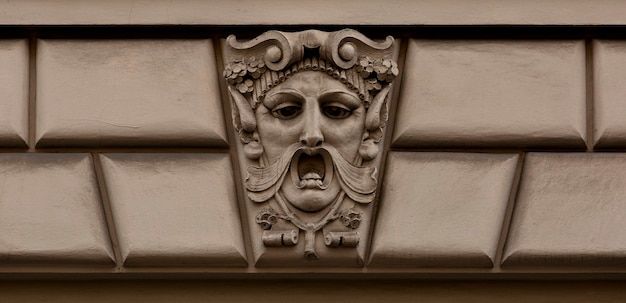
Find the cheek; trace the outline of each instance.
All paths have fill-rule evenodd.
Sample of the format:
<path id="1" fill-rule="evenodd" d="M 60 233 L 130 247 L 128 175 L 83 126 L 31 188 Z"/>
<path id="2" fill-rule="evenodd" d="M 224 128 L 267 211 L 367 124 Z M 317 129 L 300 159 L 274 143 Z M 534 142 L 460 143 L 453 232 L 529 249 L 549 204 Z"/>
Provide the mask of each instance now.
<path id="1" fill-rule="evenodd" d="M 354 114 L 347 119 L 333 120 L 326 121 L 328 122 L 324 136 L 327 143 L 333 146 L 348 160 L 352 160 L 356 155 L 361 144 L 364 130 L 364 115 L 360 114 Z"/>
<path id="2" fill-rule="evenodd" d="M 278 119 L 271 115 L 268 109 L 264 107 L 259 107 L 256 112 L 257 124 L 257 128 L 264 150 L 270 161 L 273 161 L 282 154 L 285 148 L 297 142 L 301 132 L 297 130 L 300 129 L 299 123 L 296 119 L 288 120 L 284 120 Z"/>

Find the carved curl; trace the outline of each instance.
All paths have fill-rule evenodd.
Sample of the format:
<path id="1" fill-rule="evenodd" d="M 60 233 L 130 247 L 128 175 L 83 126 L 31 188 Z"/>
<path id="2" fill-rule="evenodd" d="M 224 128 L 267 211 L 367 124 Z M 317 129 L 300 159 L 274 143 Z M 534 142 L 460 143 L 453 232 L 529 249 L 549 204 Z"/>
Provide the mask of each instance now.
<path id="1" fill-rule="evenodd" d="M 373 41 L 355 30 L 346 29 L 336 32 L 325 32 L 317 30 L 310 30 L 292 33 L 269 31 L 249 41 L 239 41 L 232 35 L 227 38 L 230 61 L 225 65 L 224 75 L 229 85 L 234 88 L 247 99 L 253 110 L 262 102 L 266 93 L 272 88 L 285 81 L 296 73 L 308 70 L 324 72 L 340 81 L 356 93 L 366 106 L 398 76 L 399 70 L 396 62 L 392 60 L 393 39 L 390 35 L 382 42 Z"/>
<path id="2" fill-rule="evenodd" d="M 234 35 L 230 35 L 227 39 L 227 43 L 234 51 L 233 56 L 264 58 L 267 66 L 270 70 L 279 71 L 294 63 L 304 59 L 305 49 L 313 50 L 318 49 L 320 58 L 331 62 L 341 69 L 348 69 L 354 66 L 360 56 L 367 56 L 375 58 L 389 57 L 394 40 L 390 35 L 382 42 L 373 41 L 357 31 L 350 29 L 345 29 L 335 32 L 325 32 L 317 30 L 310 30 L 294 33 L 275 31 L 269 31 L 251 40 L 242 42 L 238 41 Z"/>
<path id="3" fill-rule="evenodd" d="M 366 56 L 374 58 L 380 58 L 387 57 L 393 45 L 394 39 L 389 35 L 384 42 L 377 42 L 370 39 L 357 31 L 350 29 L 345 29 L 335 32 L 329 33 L 325 43 L 321 46 L 320 54 L 342 69 L 347 69 L 351 68 L 356 64 L 359 57 Z"/>
<path id="4" fill-rule="evenodd" d="M 285 33 L 277 31 L 268 31 L 252 40 L 243 42 L 239 42 L 233 34 L 227 38 L 227 42 L 232 49 L 235 50 L 234 55 L 246 57 L 251 57 L 264 58 L 268 68 L 275 71 L 281 70 L 294 62 L 302 59 L 303 51 L 303 45 L 292 39 Z"/>

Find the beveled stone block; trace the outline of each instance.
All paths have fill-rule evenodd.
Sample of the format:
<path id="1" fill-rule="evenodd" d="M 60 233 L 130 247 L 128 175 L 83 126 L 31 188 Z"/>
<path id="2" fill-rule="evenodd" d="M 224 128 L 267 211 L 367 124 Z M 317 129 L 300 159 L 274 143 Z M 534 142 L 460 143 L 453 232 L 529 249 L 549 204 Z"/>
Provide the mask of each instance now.
<path id="1" fill-rule="evenodd" d="M 599 41 L 595 40 L 593 44 L 593 49 L 594 69 L 593 73 L 594 85 L 594 106 L 595 122 L 594 126 L 595 134 L 595 148 L 622 148 L 626 146 L 626 122 L 624 118 L 626 114 L 626 42 L 622 41 Z"/>
<path id="2" fill-rule="evenodd" d="M 243 240 L 230 158 L 228 154 L 137 154 L 106 154 L 101 156 L 102 164 L 123 259 L 126 266 L 189 266 L 194 265 L 217 266 L 246 266 Z"/>
<path id="3" fill-rule="evenodd" d="M 92 160 L 89 154 L 27 154 L 0 154 L 0 262 L 7 264 L 85 264 L 114 266 L 113 256 Z"/>
<path id="4" fill-rule="evenodd" d="M 603 266 L 626 265 L 626 199 L 626 154 L 578 153 L 529 153 L 526 158 L 518 196 L 511 224 L 502 265 L 573 266 Z"/>
<path id="5" fill-rule="evenodd" d="M 66 146 L 207 146 L 223 147 L 227 145 L 214 53 L 210 40 L 38 40 L 37 80 L 37 147 Z"/>
<path id="6" fill-rule="evenodd" d="M 2 93 L 2 98 L 0 98 L 0 147 L 26 147 L 26 143 L 28 136 L 28 120 L 29 58 L 28 44 L 26 40 L 0 40 L 0 75 L 0 90 Z"/>
<path id="7" fill-rule="evenodd" d="M 394 147 L 445 147 L 562 148 L 584 149 L 586 132 L 585 71 L 585 47 L 583 41 L 470 41 L 436 40 L 409 40 L 393 141 Z"/>
<path id="8" fill-rule="evenodd" d="M 495 256 L 502 224 L 517 164 L 518 155 L 504 154 L 429 153 L 393 152 L 389 156 L 385 173 L 383 191 L 371 251 L 370 266 L 395 267 L 491 267 Z"/>

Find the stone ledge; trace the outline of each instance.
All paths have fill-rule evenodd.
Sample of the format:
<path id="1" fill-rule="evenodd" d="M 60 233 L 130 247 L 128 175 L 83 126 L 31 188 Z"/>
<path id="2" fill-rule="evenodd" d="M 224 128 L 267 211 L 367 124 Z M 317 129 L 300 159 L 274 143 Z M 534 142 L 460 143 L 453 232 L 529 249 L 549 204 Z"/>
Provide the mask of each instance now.
<path id="1" fill-rule="evenodd" d="M 207 281 L 54 281 L 43 282 L 37 281 L 9 281 L 0 285 L 0 291 L 7 302 L 91 302 L 95 303 L 124 302 L 274 302 L 282 301 L 299 302 L 345 302 L 376 303 L 385 301 L 400 302 L 437 302 L 460 303 L 477 302 L 484 303 L 567 302 L 575 303 L 588 302 L 624 302 L 626 295 L 624 291 L 626 283 L 621 281 L 608 282 L 604 281 L 583 282 L 561 281 L 540 281 L 536 282 L 518 281 L 499 282 L 487 281 L 474 282 L 383 280 L 348 282 L 344 280 L 331 280 L 327 281 L 311 280 L 286 281 L 282 280 L 258 281 L 235 280 L 237 281 L 211 280 Z"/>
<path id="2" fill-rule="evenodd" d="M 626 1 L 603 1 L 581 0 L 564 2 L 535 0 L 523 1 L 506 1 L 506 5 L 487 0 L 429 0 L 413 1 L 399 0 L 383 2 L 376 0 L 349 1 L 341 2 L 330 0 L 324 0 L 294 4 L 288 1 L 274 0 L 260 2 L 252 0 L 236 1 L 214 1 L 190 0 L 173 2 L 166 0 L 144 1 L 121 0 L 117 1 L 93 1 L 86 5 L 80 0 L 49 1 L 35 0 L 12 1 L 6 0 L 0 2 L 0 24 L 5 25 L 178 25 L 182 24 L 207 25 L 239 25 L 274 24 L 297 25 L 313 24 L 332 25 L 506 25 L 624 25 L 623 13 L 626 9 Z"/>

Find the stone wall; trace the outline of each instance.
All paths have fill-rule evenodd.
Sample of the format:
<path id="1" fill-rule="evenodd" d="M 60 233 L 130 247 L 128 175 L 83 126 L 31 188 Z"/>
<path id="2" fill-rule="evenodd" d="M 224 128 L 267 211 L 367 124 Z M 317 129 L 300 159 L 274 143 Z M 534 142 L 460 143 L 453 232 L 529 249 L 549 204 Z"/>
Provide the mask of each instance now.
<path id="1" fill-rule="evenodd" d="M 624 147 L 626 128 L 620 121 L 624 92 L 621 82 L 626 44 L 613 40 L 441 40 L 408 38 L 400 41 L 402 77 L 395 83 L 390 124 L 388 128 L 375 228 L 364 268 L 356 270 L 429 272 L 432 267 L 464 272 L 469 268 L 484 268 L 483 273 L 518 273 L 530 266 L 547 270 L 584 272 L 599 266 L 609 273 L 625 265 L 625 248 L 626 178 L 623 174 L 626 157 L 619 152 L 605 153 L 601 149 Z M 237 144 L 230 126 L 229 104 L 220 89 L 220 67 L 223 60 L 214 48 L 221 41 L 214 39 L 34 39 L 1 40 L 3 92 L 1 122 L 2 168 L 0 230 L 2 264 L 54 266 L 60 263 L 99 268 L 98 272 L 142 271 L 141 267 L 209 267 L 219 272 L 223 266 L 236 266 L 241 273 L 258 270 L 245 248 L 250 248 L 239 209 L 244 209 L 235 153 Z"/>
<path id="2" fill-rule="evenodd" d="M 378 13 L 374 1 L 363 1 L 360 10 L 350 5 L 318 15 L 277 2 L 263 7 L 246 0 L 235 10 L 232 3 L 193 1 L 167 8 L 166 2 L 96 2 L 90 7 L 63 0 L 54 5 L 39 1 L 0 2 L 0 86 L 0 274 L 0 279 L 107 279 L 104 288 L 88 285 L 94 292 L 120 288 L 115 279 L 220 279 L 231 294 L 238 292 L 221 279 L 303 279 L 385 280 L 384 287 L 368 281 L 367 288 L 424 296 L 423 289 L 410 288 L 406 283 L 434 279 L 473 280 L 509 280 L 578 279 L 578 295 L 605 291 L 606 299 L 624 300 L 623 281 L 626 276 L 626 127 L 626 111 L 626 37 L 622 19 L 624 3 L 574 1 L 563 11 L 564 4 L 527 1 L 490 8 L 489 0 L 468 5 L 466 1 L 399 1 Z M 221 47 L 230 32 L 249 39 L 269 29 L 291 31 L 320 27 L 326 31 L 352 27 L 376 38 L 395 36 L 401 76 L 394 82 L 390 100 L 390 118 L 386 131 L 369 242 L 359 244 L 366 254 L 363 261 L 334 267 L 285 262 L 279 266 L 259 266 L 255 261 L 246 211 L 242 169 L 237 157 L 242 147 L 231 123 L 230 105 L 221 73 L 225 60 Z M 430 289 L 439 294 L 455 289 L 474 289 L 474 298 L 489 297 L 491 284 L 432 284 Z M 562 282 L 554 282 L 554 299 L 572 290 Z M 499 284 L 498 296 L 517 291 L 516 284 Z M 200 295 L 205 286 L 196 281 L 183 288 Z M 17 295 L 26 295 L 29 284 L 13 281 Z M 539 290 L 542 282 L 525 282 L 522 289 Z M 320 289 L 335 283 L 319 280 L 310 287 Z M 270 286 L 256 283 L 251 290 L 261 293 Z M 388 279 L 402 279 L 402 288 L 392 287 Z M 135 290 L 155 287 L 135 282 Z M 618 280 L 606 284 L 584 280 Z M 335 5 L 321 1 L 320 8 Z M 66 292 L 82 288 L 74 284 Z"/>

